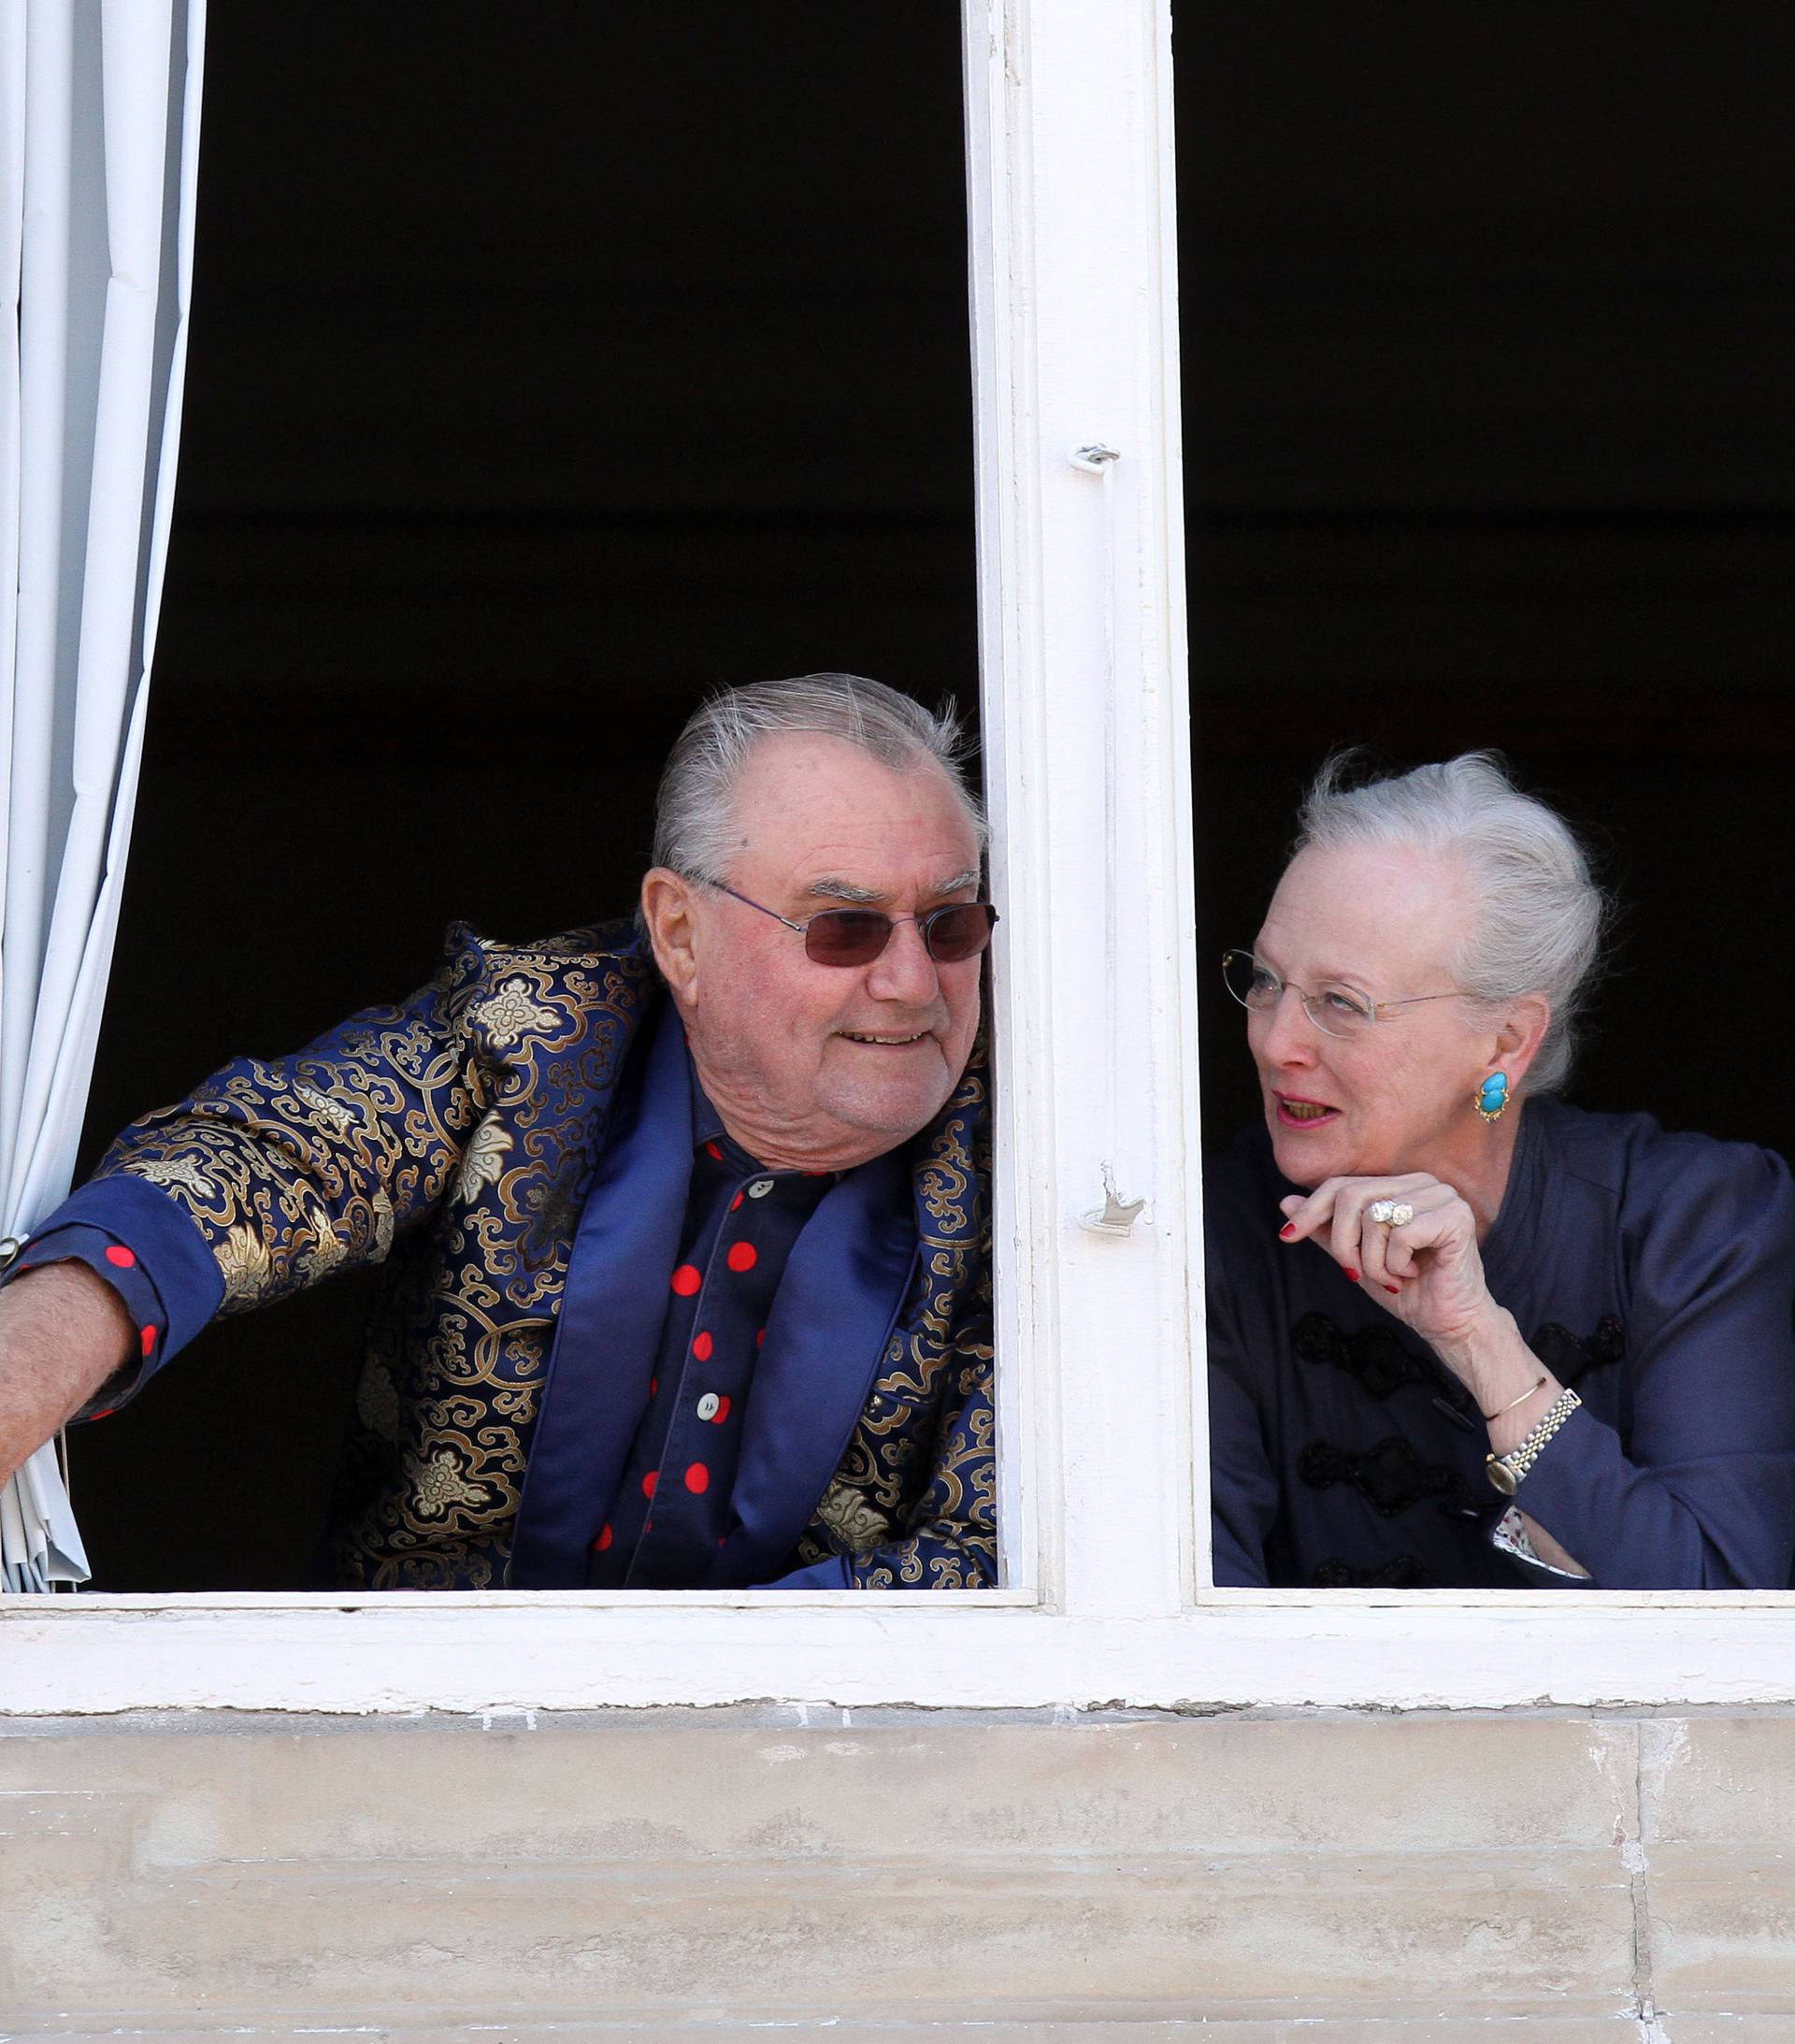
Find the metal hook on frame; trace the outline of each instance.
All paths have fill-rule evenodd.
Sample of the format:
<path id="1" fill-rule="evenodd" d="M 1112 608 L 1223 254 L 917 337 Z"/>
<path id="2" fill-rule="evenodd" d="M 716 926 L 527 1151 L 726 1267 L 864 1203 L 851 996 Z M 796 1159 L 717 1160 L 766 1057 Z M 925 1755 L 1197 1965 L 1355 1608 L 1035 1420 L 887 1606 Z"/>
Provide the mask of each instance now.
<path id="1" fill-rule="evenodd" d="M 1145 1199 L 1124 1201 L 1119 1195 L 1113 1165 L 1106 1161 L 1100 1167 L 1105 1198 L 1103 1206 L 1080 1216 L 1080 1225 L 1088 1231 L 1117 1236 L 1127 1236 L 1146 1207 Z"/>

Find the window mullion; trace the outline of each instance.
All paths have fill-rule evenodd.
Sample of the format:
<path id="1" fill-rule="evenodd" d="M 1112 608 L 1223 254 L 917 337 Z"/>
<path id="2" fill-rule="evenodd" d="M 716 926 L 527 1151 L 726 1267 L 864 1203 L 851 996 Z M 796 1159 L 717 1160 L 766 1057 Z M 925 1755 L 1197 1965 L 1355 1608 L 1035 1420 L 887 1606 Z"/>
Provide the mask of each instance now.
<path id="1" fill-rule="evenodd" d="M 1188 1589 L 1191 1472 L 1188 1395 L 1193 1337 L 1195 1091 L 1189 804 L 1177 418 L 1169 11 L 1163 0 L 971 2 L 967 10 L 971 239 L 987 749 L 1006 941 L 998 958 L 1000 1357 L 1010 1362 L 1003 1412 L 1006 1473 L 1036 1507 L 1045 1590 L 1073 1610 L 1140 1614 L 1175 1609 Z M 1118 1232 L 1095 1228 L 1113 1191 Z M 1147 1205 L 1126 1230 L 1120 1213 L 1138 1198 Z"/>

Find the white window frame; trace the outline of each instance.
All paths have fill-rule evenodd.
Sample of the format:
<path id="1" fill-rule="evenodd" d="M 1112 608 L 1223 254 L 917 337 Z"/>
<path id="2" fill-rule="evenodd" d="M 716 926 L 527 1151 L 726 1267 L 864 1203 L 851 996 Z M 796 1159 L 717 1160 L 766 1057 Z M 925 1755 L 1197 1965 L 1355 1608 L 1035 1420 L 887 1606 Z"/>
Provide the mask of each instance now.
<path id="1" fill-rule="evenodd" d="M 1783 1593 L 1220 1591 L 1208 1586 L 1203 1407 L 1192 842 L 1185 650 L 1169 0 L 964 0 L 985 728 L 1002 922 L 997 967 L 1000 1459 L 1008 1587 L 993 1592 L 92 1596 L 0 1600 L 0 1712 L 58 1713 L 204 1707 L 345 1712 L 485 1711 L 790 1700 L 827 1706 L 1473 1707 L 1795 1701 L 1795 1597 Z M 1110 1194 L 1146 1205 L 1120 1232 L 1093 1226 Z"/>

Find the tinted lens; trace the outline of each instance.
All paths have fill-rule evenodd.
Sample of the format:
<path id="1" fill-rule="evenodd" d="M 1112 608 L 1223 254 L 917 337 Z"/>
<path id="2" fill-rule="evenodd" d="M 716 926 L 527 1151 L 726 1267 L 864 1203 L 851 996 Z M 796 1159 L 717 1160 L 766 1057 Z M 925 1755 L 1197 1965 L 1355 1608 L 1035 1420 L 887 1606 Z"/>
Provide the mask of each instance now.
<path id="1" fill-rule="evenodd" d="M 923 929 L 927 954 L 939 963 L 959 962 L 980 954 L 987 945 L 998 914 L 988 902 L 948 905 L 923 918 Z"/>
<path id="2" fill-rule="evenodd" d="M 805 936 L 806 954 L 811 961 L 826 965 L 848 967 L 868 964 L 879 957 L 888 942 L 893 925 L 881 912 L 847 909 L 821 911 L 809 919 Z"/>

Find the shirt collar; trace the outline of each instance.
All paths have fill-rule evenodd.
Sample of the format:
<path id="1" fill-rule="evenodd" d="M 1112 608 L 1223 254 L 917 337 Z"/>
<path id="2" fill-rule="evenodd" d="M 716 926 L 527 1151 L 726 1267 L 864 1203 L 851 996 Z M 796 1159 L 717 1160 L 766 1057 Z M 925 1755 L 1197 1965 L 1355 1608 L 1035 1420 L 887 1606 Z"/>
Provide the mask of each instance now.
<path id="1" fill-rule="evenodd" d="M 762 1165 L 728 1135 L 721 1116 L 703 1089 L 688 1044 L 685 1055 L 690 1089 L 695 1150 L 705 1151 L 733 1169 L 740 1174 L 763 1171 Z"/>

